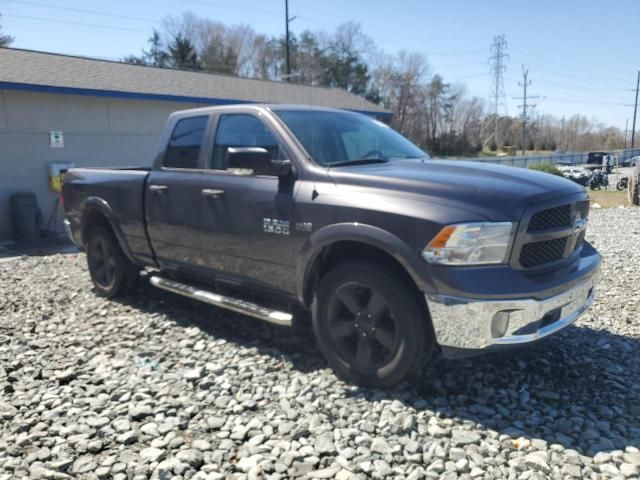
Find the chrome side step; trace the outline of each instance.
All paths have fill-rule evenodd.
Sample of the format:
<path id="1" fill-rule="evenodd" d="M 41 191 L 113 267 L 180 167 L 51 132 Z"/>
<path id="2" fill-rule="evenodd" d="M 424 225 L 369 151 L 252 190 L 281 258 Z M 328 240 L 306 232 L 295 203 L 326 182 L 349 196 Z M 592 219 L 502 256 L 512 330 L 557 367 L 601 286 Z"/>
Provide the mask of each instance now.
<path id="1" fill-rule="evenodd" d="M 268 322 L 283 326 L 292 326 L 293 314 L 270 309 L 253 303 L 207 291 L 182 283 L 157 276 L 151 276 L 150 283 L 155 287 L 210 304 L 219 307 L 250 316 Z"/>

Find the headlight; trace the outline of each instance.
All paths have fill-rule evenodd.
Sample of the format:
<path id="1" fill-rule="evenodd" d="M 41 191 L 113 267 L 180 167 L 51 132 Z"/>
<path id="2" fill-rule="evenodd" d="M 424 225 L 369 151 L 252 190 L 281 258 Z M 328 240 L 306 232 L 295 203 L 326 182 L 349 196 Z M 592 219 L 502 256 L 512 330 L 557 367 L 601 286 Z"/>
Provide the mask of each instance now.
<path id="1" fill-rule="evenodd" d="M 474 265 L 506 263 L 515 229 L 513 223 L 508 222 L 470 223 L 446 226 L 432 239 L 422 252 L 423 257 L 428 263 L 447 265 Z"/>

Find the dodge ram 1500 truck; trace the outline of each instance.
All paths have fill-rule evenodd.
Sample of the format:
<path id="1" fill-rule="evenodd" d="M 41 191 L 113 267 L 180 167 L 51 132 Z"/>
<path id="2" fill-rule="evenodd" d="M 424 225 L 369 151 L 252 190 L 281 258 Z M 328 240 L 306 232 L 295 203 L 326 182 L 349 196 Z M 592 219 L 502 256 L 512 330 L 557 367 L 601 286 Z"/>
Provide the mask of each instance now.
<path id="1" fill-rule="evenodd" d="M 152 267 L 152 286 L 281 325 L 290 325 L 299 318 L 310 319 L 318 343 L 332 368 L 343 378 L 360 384 L 384 387 L 399 383 L 436 354 L 451 359 L 533 342 L 572 324 L 593 302 L 601 257 L 584 238 L 590 204 L 584 188 L 563 178 L 519 168 L 460 161 L 437 161 L 386 125 L 361 114 L 338 110 L 286 105 L 235 105 L 178 111 L 169 117 L 152 168 L 73 168 L 65 175 L 63 190 L 67 229 L 73 241 L 87 253 L 88 268 L 97 294 L 108 298 L 133 291 L 140 269 Z"/>

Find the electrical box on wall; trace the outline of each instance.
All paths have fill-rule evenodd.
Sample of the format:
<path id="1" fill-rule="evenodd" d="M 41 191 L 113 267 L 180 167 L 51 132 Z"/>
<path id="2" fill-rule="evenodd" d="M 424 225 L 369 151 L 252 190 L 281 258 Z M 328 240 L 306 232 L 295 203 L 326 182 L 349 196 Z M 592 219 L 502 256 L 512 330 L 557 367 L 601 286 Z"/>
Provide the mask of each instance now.
<path id="1" fill-rule="evenodd" d="M 75 166 L 75 164 L 68 162 L 57 162 L 48 164 L 49 184 L 50 188 L 55 192 L 60 193 L 62 190 L 62 178 L 64 174 L 69 169 Z"/>
<path id="2" fill-rule="evenodd" d="M 64 148 L 64 138 L 63 133 L 64 132 L 60 131 L 51 130 L 50 133 L 50 147 L 53 148 Z"/>

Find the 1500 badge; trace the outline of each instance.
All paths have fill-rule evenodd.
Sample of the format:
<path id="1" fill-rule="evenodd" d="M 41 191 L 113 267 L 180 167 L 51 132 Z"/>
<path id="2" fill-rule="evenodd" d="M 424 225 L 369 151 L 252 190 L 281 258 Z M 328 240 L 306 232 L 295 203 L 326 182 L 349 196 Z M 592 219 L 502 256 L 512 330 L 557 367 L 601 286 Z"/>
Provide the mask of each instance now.
<path id="1" fill-rule="evenodd" d="M 286 220 L 273 219 L 269 218 L 263 218 L 263 232 L 268 233 L 283 235 L 290 235 L 290 222 Z"/>

